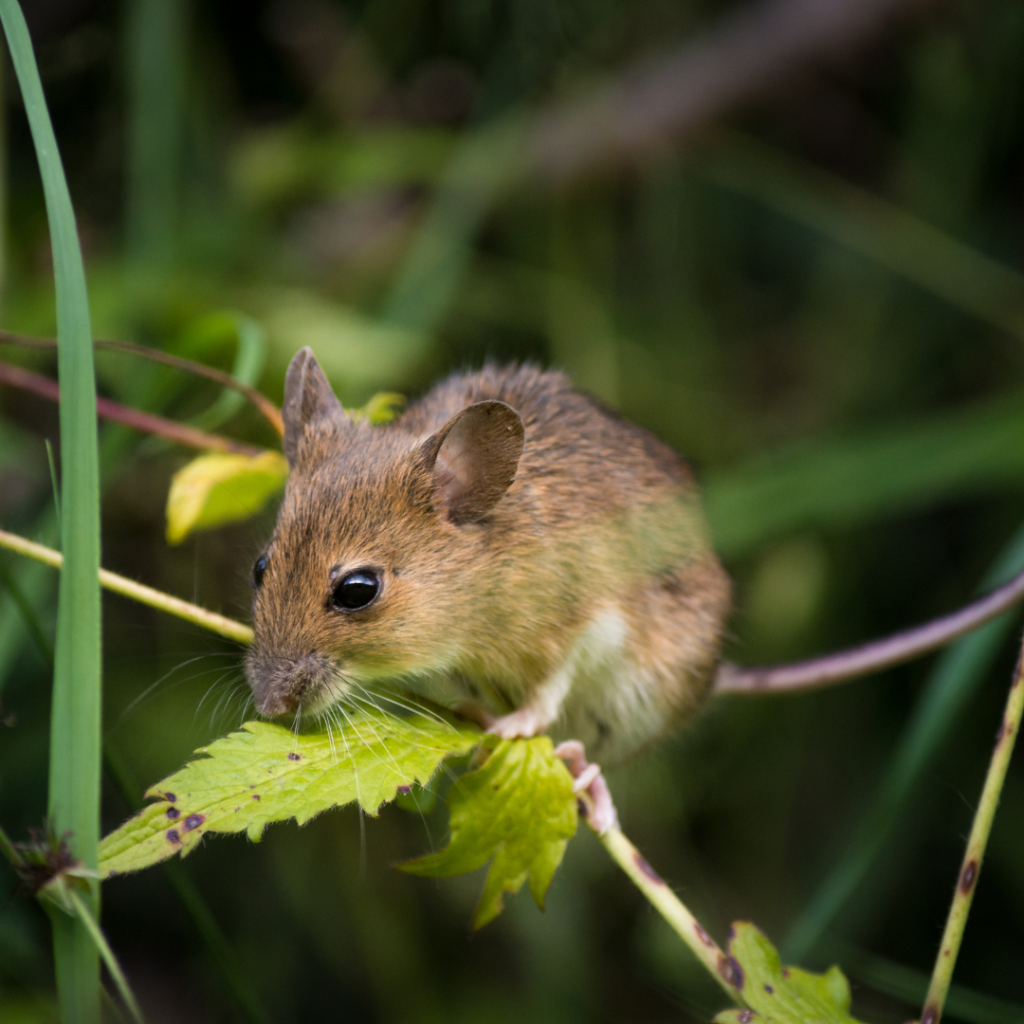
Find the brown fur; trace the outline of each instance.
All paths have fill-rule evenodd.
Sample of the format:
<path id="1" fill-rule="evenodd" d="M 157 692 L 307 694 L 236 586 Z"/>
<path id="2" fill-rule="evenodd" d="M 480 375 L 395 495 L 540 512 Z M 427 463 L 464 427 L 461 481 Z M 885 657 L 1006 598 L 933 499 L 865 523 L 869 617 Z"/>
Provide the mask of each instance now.
<path id="1" fill-rule="evenodd" d="M 695 485 L 684 462 L 668 447 L 571 388 L 563 374 L 526 367 L 495 367 L 450 377 L 390 425 L 375 428 L 344 415 L 307 349 L 294 360 L 285 397 L 286 452 L 294 466 L 267 553 L 267 569 L 254 601 L 255 640 L 247 666 L 259 709 L 269 715 L 324 706 L 347 690 L 347 680 L 406 679 L 438 698 L 459 688 L 525 706 L 560 669 L 572 664 L 573 685 L 559 702 L 557 731 L 583 739 L 598 758 L 617 759 L 655 739 L 694 709 L 709 686 L 730 601 L 730 583 L 709 547 Z M 376 569 L 384 580 L 379 600 L 363 611 L 342 614 L 331 607 L 333 579 L 364 566 Z M 464 409 L 485 402 L 487 428 L 465 421 L 473 458 L 444 467 L 444 436 Z M 449 482 L 459 467 L 470 475 L 456 504 Z M 516 468 L 518 417 L 526 439 Z"/>

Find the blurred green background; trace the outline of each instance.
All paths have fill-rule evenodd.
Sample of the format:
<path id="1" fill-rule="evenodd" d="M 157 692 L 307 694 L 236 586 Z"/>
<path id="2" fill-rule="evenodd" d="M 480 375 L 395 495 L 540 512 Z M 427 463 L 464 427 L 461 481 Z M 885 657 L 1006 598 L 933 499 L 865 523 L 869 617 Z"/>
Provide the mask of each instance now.
<path id="1" fill-rule="evenodd" d="M 910 4 L 889 0 L 761 0 L 760 4 L 650 0 L 36 0 L 25 5 L 79 218 L 97 336 L 139 341 L 231 370 L 279 400 L 285 365 L 296 349 L 310 343 L 347 405 L 386 389 L 416 395 L 449 370 L 523 358 L 565 367 L 576 381 L 683 451 L 701 478 L 718 547 L 738 586 L 727 656 L 746 663 L 792 659 L 854 643 L 952 609 L 1024 561 L 1024 275 L 1024 64 L 1024 5 L 1018 2 Z M 390 865 L 443 843 L 446 818 L 388 808 L 374 821 L 346 809 L 299 828 L 277 825 L 257 847 L 240 838 L 213 839 L 175 870 L 155 869 L 104 886 L 104 924 L 151 1021 L 706 1021 L 721 1004 L 715 987 L 587 833 L 573 841 L 541 915 L 523 893 L 481 934 L 467 933 L 479 878 L 435 882 L 399 875 Z M 792 957 L 813 968 L 839 960 L 853 980 L 856 1014 L 894 1024 L 918 1013 L 1015 658 L 1013 616 L 942 656 L 816 695 L 720 699 L 675 740 L 610 776 L 625 830 L 720 940 L 735 918 L 753 919 Z M 238 651 L 168 617 L 105 595 L 106 832 L 129 814 L 142 789 L 239 721 L 246 691 Z M 247 616 L 249 570 L 274 513 L 167 547 L 163 511 L 169 479 L 193 454 L 108 424 L 102 426 L 104 566 L 234 616 Z M 40 824 L 45 808 L 54 573 L 0 554 L 0 821 L 15 837 Z M 1024 1022 L 1024 773 L 1011 766 L 947 1013 L 974 1024 Z M 0 324 L 11 331 L 54 335 L 51 263 L 41 189 L 23 110 L 8 66 L 4 73 Z M 53 500 L 45 442 L 57 443 L 56 408 L 31 395 L 0 386 L 0 526 L 53 543 Z M 204 382 L 108 351 L 97 356 L 101 394 L 269 447 L 276 439 L 257 415 Z M 0 866 L 0 1020 L 54 1020 L 48 923 Z M 54 374 L 49 356 L 3 347 L 0 358 Z"/>

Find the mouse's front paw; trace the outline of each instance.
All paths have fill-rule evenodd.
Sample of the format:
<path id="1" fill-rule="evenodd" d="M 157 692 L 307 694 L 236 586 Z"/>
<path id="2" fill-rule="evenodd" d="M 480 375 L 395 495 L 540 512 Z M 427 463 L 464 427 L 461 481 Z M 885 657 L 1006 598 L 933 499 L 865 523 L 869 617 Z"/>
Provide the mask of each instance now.
<path id="1" fill-rule="evenodd" d="M 487 732 L 498 736 L 504 739 L 527 738 L 534 736 L 543 731 L 548 723 L 544 722 L 534 709 L 530 707 L 523 707 L 513 712 L 495 719 L 488 725 Z"/>

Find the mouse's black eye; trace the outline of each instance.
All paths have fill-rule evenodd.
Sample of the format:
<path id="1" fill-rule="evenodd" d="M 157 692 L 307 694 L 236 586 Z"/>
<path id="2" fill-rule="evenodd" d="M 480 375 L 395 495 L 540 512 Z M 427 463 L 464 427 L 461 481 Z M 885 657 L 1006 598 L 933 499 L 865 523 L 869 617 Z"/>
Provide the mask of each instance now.
<path id="1" fill-rule="evenodd" d="M 252 572 L 252 586 L 257 589 L 261 586 L 268 563 L 268 557 L 264 554 L 255 561 Z"/>
<path id="2" fill-rule="evenodd" d="M 374 601 L 380 590 L 380 583 L 377 573 L 369 569 L 362 569 L 349 574 L 342 579 L 335 585 L 332 596 L 332 605 L 337 611 L 355 611 L 366 607 Z"/>

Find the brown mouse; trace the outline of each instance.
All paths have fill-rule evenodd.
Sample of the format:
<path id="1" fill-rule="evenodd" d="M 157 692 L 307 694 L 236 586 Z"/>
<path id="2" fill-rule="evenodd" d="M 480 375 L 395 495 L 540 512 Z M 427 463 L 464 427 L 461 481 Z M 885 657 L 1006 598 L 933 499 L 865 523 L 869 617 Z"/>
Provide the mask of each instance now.
<path id="1" fill-rule="evenodd" d="M 263 715 L 322 714 L 337 702 L 361 699 L 379 680 L 400 683 L 442 702 L 469 696 L 499 713 L 489 729 L 502 736 L 526 736 L 548 730 L 586 742 L 588 751 L 606 761 L 619 760 L 656 739 L 693 711 L 709 689 L 730 604 L 730 582 L 711 549 L 696 486 L 684 461 L 669 447 L 571 387 L 565 375 L 528 366 L 493 367 L 449 377 L 387 426 L 372 426 L 345 413 L 308 347 L 295 355 L 286 377 L 283 445 L 292 469 L 272 539 L 254 567 L 254 640 L 246 666 L 258 709 Z"/>

